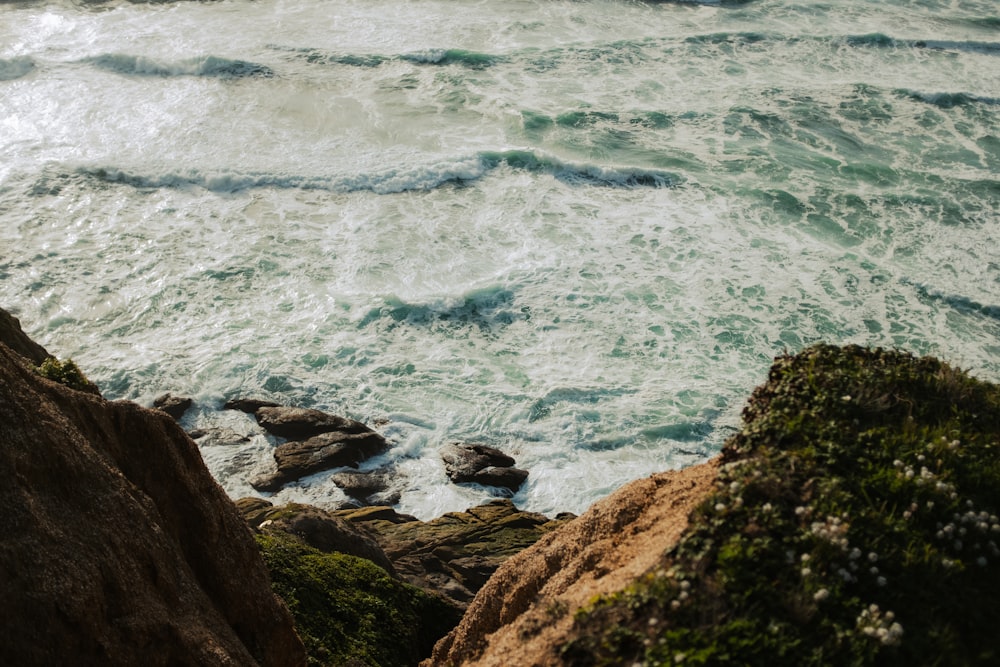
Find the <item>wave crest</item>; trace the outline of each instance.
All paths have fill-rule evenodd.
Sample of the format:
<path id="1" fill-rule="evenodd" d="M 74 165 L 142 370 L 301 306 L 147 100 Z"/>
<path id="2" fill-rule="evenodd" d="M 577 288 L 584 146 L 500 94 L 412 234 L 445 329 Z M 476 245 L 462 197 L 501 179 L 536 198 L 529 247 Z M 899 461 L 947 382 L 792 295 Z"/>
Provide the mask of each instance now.
<path id="1" fill-rule="evenodd" d="M 567 184 L 618 187 L 668 187 L 682 183 L 684 179 L 679 175 L 664 171 L 625 167 L 607 167 L 587 164 L 575 165 L 529 150 L 483 152 L 473 156 L 429 164 L 395 168 L 369 173 L 314 176 L 265 172 L 241 172 L 223 169 L 216 171 L 191 169 L 144 175 L 109 167 L 82 167 L 77 170 L 82 175 L 110 183 L 119 183 L 142 189 L 198 187 L 215 192 L 226 193 L 259 188 L 322 190 L 340 193 L 368 191 L 378 194 L 391 194 L 409 191 L 427 191 L 452 183 L 463 183 L 476 180 L 502 165 L 534 173 L 546 173 Z"/>
<path id="2" fill-rule="evenodd" d="M 146 57 L 123 54 L 102 54 L 83 61 L 102 69 L 125 75 L 170 77 L 175 76 L 195 76 L 225 78 L 271 77 L 275 74 L 271 68 L 257 63 L 211 56 L 198 57 L 171 63 L 166 63 Z"/>

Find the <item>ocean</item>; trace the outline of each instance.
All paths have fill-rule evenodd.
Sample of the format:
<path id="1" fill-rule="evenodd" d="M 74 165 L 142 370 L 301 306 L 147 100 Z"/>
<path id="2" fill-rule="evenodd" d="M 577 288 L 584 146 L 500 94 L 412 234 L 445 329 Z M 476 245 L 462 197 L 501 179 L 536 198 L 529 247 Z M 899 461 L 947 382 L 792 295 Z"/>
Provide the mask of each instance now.
<path id="1" fill-rule="evenodd" d="M 213 2 L 5 2 L 0 5 L 0 302 L 51 352 L 74 359 L 110 398 L 150 402 L 166 390 L 196 400 L 183 425 L 230 429 L 248 439 L 201 448 L 212 472 L 231 496 L 258 495 L 247 482 L 269 466 L 274 445 L 241 413 L 219 410 L 227 398 L 252 397 L 328 411 L 376 425 L 393 446 L 361 469 L 391 469 L 399 510 L 426 519 L 483 502 L 497 491 L 448 483 L 438 449 L 452 441 L 488 444 L 511 454 L 531 475 L 513 500 L 525 510 L 577 512 L 631 479 L 704 461 L 738 428 L 741 408 L 776 356 L 820 341 L 892 347 L 940 357 L 986 380 L 1000 381 L 1000 8 L 994 0 L 844 0 L 650 3 L 619 0 L 221 0 Z M 323 472 L 266 497 L 333 507 L 346 498 Z"/>

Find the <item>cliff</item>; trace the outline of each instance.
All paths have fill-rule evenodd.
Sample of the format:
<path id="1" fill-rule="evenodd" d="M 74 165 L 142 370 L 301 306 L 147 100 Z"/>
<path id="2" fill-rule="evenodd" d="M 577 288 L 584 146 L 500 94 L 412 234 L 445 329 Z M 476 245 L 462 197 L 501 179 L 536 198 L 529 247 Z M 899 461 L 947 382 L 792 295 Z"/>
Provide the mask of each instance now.
<path id="1" fill-rule="evenodd" d="M 611 666 L 626 665 L 993 665 L 1000 663 L 1000 517 L 1000 387 L 975 379 L 933 358 L 915 358 L 902 352 L 821 345 L 776 360 L 767 382 L 756 390 L 745 409 L 743 429 L 727 442 L 718 462 L 633 483 L 505 563 L 475 599 L 458 627 L 438 644 L 427 665 Z"/>
<path id="2" fill-rule="evenodd" d="M 168 415 L 125 402 L 110 402 L 42 378 L 34 368 L 46 353 L 22 334 L 16 320 L 0 310 L 0 508 L 0 585 L 4 604 L 0 664 L 13 665 L 302 665 L 306 658 L 286 607 L 275 597 L 253 536 L 237 511 L 207 471 L 194 444 Z"/>

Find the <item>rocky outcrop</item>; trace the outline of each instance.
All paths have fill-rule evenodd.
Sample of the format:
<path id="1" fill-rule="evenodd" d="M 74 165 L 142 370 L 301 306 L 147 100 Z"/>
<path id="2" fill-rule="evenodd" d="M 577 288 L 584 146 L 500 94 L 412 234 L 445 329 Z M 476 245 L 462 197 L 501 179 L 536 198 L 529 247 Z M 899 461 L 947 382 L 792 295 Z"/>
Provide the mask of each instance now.
<path id="1" fill-rule="evenodd" d="M 479 444 L 452 443 L 442 448 L 441 455 L 445 464 L 446 474 L 453 483 L 474 483 L 507 489 L 512 493 L 516 492 L 528 476 L 528 471 L 513 467 L 516 460 L 495 448 Z"/>
<path id="2" fill-rule="evenodd" d="M 167 393 L 154 398 L 153 407 L 165 412 L 178 421 L 193 404 L 193 400 L 189 397 L 174 396 L 173 394 Z"/>
<path id="3" fill-rule="evenodd" d="M 410 583 L 446 596 L 463 609 L 502 563 L 570 519 L 572 514 L 552 520 L 540 514 L 518 510 L 510 500 L 499 499 L 463 512 L 449 513 L 425 523 L 386 507 L 375 507 L 337 511 L 333 514 L 364 529 L 373 536 L 401 576 Z"/>
<path id="4" fill-rule="evenodd" d="M 18 319 L 5 310 L 0 309 L 0 341 L 7 345 L 12 350 L 36 366 L 39 365 L 51 356 L 44 347 L 35 342 L 24 333 Z"/>
<path id="5" fill-rule="evenodd" d="M 385 570 L 394 577 L 398 576 L 390 560 L 372 537 L 362 530 L 322 509 L 306 505 L 292 504 L 276 507 L 266 500 L 254 498 L 242 498 L 236 504 L 250 525 L 261 532 L 273 533 L 279 531 L 292 535 L 314 549 L 327 553 L 337 552 L 354 556 L 368 560 Z"/>
<path id="6" fill-rule="evenodd" d="M 367 430 L 363 432 L 349 432 L 337 431 L 320 433 L 304 441 L 286 442 L 275 448 L 274 457 L 278 469 L 260 476 L 251 481 L 252 486 L 261 491 L 276 491 L 286 484 L 309 475 L 338 467 L 356 467 L 363 461 L 385 450 L 387 446 L 385 439 L 375 431 Z"/>
<path id="7" fill-rule="evenodd" d="M 0 644 L 0 664 L 21 665 L 66 664 L 136 665 L 303 665 L 305 655 L 285 606 L 274 596 L 264 564 L 245 522 L 206 469 L 194 444 L 168 415 L 126 402 L 109 402 L 41 378 L 33 369 L 38 350 L 27 345 L 8 317 L 4 319 L 3 343 L 13 342 L 20 352 L 0 343 L 0 507 L 0 580 L 3 584 L 3 640 Z"/>
<path id="8" fill-rule="evenodd" d="M 347 434 L 366 434 L 374 432 L 361 422 L 325 413 L 319 410 L 281 406 L 264 406 L 257 409 L 254 414 L 260 426 L 273 435 L 291 440 L 302 440 L 333 432 Z"/>
<path id="9" fill-rule="evenodd" d="M 689 513 L 713 489 L 718 463 L 714 461 L 681 471 L 662 473 L 632 483 L 588 509 L 585 513 L 504 562 L 471 603 L 458 627 L 437 645 L 432 658 L 423 667 L 439 667 L 443 665 L 475 665 L 505 667 L 512 665 L 562 665 L 553 649 L 566 640 L 572 626 L 574 612 L 598 595 L 619 591 L 656 564 L 687 527 Z"/>

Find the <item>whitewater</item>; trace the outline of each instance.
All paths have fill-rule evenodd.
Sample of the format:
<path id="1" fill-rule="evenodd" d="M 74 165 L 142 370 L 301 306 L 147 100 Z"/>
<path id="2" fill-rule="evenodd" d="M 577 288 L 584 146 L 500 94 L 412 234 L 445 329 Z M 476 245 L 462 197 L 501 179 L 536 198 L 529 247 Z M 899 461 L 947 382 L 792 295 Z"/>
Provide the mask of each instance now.
<path id="1" fill-rule="evenodd" d="M 484 443 L 508 452 L 531 474 L 513 501 L 528 510 L 578 512 L 630 479 L 706 460 L 738 426 L 741 407 L 776 355 L 820 341 L 893 347 L 940 357 L 986 380 L 1000 381 L 1000 10 L 992 1 L 761 0 L 735 3 L 651 3 L 616 0 L 224 0 L 164 3 L 12 2 L 0 3 L 0 300 L 49 351 L 74 359 L 108 396 L 150 404 L 163 391 L 195 397 L 185 428 L 225 428 L 249 438 L 236 442 L 206 441 L 201 451 L 212 472 L 231 496 L 258 495 L 247 482 L 269 466 L 275 441 L 259 434 L 246 414 L 219 410 L 227 398 L 254 397 L 346 415 L 374 425 L 392 446 L 361 469 L 391 469 L 400 510 L 425 519 L 482 502 L 498 491 L 449 484 L 438 451 L 448 441 Z M 323 472 L 266 497 L 335 506 L 346 498 Z"/>

